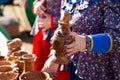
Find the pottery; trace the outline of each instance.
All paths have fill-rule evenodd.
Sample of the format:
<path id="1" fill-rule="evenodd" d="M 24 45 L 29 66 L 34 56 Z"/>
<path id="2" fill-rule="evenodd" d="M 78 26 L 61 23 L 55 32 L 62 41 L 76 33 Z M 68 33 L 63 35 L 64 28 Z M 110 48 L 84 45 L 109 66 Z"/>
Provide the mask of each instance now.
<path id="1" fill-rule="evenodd" d="M 12 63 L 14 62 L 8 61 L 2 60 L 4 61 L 0 61 L 0 80 L 13 80 L 17 79 L 17 78 L 19 74 L 18 70 L 19 72 L 19 68 L 15 65 L 17 64 Z"/>
<path id="2" fill-rule="evenodd" d="M 16 67 L 14 67 L 10 65 L 1 65 L 0 68 L 0 80 L 13 80 L 17 79 L 18 75 L 19 75 L 18 70 L 18 68 Z"/>
<path id="3" fill-rule="evenodd" d="M 25 51 L 16 51 L 12 52 L 12 54 L 8 56 L 8 60 L 14 62 L 12 63 L 16 64 L 19 69 L 19 71 L 20 75 L 23 71 L 24 63 L 22 57 L 22 55 L 27 54 L 29 54 Z"/>
<path id="4" fill-rule="evenodd" d="M 19 80 L 51 80 L 53 79 L 49 77 L 51 76 L 46 72 L 36 71 L 34 71 L 34 63 L 36 59 L 36 56 L 33 54 L 24 54 L 23 56 L 22 54 L 23 63 L 24 61 L 24 66 L 23 73 L 19 76 Z"/>
<path id="5" fill-rule="evenodd" d="M 29 53 L 25 51 L 15 51 L 11 53 L 12 54 L 8 56 L 8 60 L 13 61 L 15 62 L 17 59 L 21 59 L 22 55 L 27 54 Z"/>
<path id="6" fill-rule="evenodd" d="M 34 71 L 34 63 L 36 59 L 36 56 L 33 54 L 26 54 L 22 55 L 20 62 L 19 59 L 17 63 L 18 65 L 21 70 L 20 69 L 20 74 L 19 78 L 22 78 L 20 77 L 28 71 Z"/>
<path id="7" fill-rule="evenodd" d="M 24 62 L 24 72 L 30 71 L 34 71 L 34 63 L 36 59 L 36 55 L 32 54 L 24 54 L 22 57 L 22 58 Z"/>
<path id="8" fill-rule="evenodd" d="M 61 17 L 59 21 L 59 25 L 57 26 L 59 26 L 54 33 L 54 34 L 51 39 L 51 45 L 52 43 L 50 54 L 50 59 L 54 62 L 60 64 L 68 64 L 69 62 L 68 58 L 64 55 L 66 54 L 64 51 L 64 45 L 69 44 L 75 40 L 72 36 L 69 35 L 70 29 L 70 16 L 71 14 L 67 12 L 65 12 L 61 14 Z"/>
<path id="9" fill-rule="evenodd" d="M 13 39 L 9 41 L 7 41 L 8 53 L 8 55 L 11 55 L 12 52 L 21 50 L 23 43 L 21 39 L 20 38 L 17 38 Z"/>
<path id="10" fill-rule="evenodd" d="M 52 80 L 52 77 L 51 79 L 49 74 L 45 72 L 35 71 L 29 71 L 23 74 L 19 77 L 19 80 Z"/>

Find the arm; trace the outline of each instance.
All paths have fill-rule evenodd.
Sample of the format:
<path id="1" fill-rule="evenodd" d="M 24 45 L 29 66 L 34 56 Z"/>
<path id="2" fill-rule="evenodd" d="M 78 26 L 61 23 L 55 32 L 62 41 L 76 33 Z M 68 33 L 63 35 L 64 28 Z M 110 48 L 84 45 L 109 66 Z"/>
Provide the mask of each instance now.
<path id="1" fill-rule="evenodd" d="M 104 33 L 95 35 L 91 35 L 91 39 L 92 41 L 90 42 L 93 42 L 90 51 L 97 52 L 102 52 L 105 53 L 103 52 L 117 51 L 117 53 L 120 49 L 120 16 L 119 18 L 120 14 L 120 7 L 119 9 L 120 5 L 119 6 L 120 2 L 114 2 L 114 4 L 111 0 L 111 2 L 106 2 L 105 0 L 103 7 L 102 5 L 104 19 L 104 23 L 103 23 L 105 28 Z M 98 47 L 97 45 L 102 45 Z M 96 48 L 97 47 L 99 48 Z"/>
<path id="2" fill-rule="evenodd" d="M 104 18 L 104 23 L 105 29 L 106 27 L 105 33 L 109 33 L 112 38 L 113 43 L 112 46 L 112 50 L 118 51 L 119 49 L 120 51 L 120 4 L 119 6 L 120 2 L 118 1 L 117 1 L 114 3 L 112 2 L 108 4 L 105 4 L 104 11 L 104 16 L 105 20 Z"/>
<path id="3" fill-rule="evenodd" d="M 88 37 L 86 39 L 84 35 L 73 34 L 75 35 L 71 34 L 74 36 L 76 36 L 76 41 L 73 43 L 69 45 L 67 45 L 65 46 L 66 50 L 65 48 L 66 52 L 67 52 L 71 54 L 76 53 L 74 52 L 82 51 L 87 49 L 89 51 L 97 53 L 102 53 L 114 51 L 119 52 L 120 50 L 120 22 L 119 24 L 120 20 L 120 16 L 119 18 L 120 13 L 119 4 L 120 4 L 119 2 L 117 3 L 118 2 L 113 3 L 111 2 L 107 2 L 109 4 L 106 4 L 106 2 L 105 3 L 101 3 L 103 11 L 102 16 L 103 14 L 104 19 L 103 20 L 103 25 L 105 29 L 103 30 L 105 31 L 100 34 L 89 35 L 85 35 Z M 82 43 L 80 40 L 81 38 L 83 41 Z M 82 45 L 80 45 L 76 44 L 78 43 Z"/>

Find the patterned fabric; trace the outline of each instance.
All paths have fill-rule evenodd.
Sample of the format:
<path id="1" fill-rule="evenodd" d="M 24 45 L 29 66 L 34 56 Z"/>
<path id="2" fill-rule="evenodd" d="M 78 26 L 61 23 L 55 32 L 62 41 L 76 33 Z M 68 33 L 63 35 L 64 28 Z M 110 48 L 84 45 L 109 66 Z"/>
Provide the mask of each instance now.
<path id="1" fill-rule="evenodd" d="M 113 49 L 111 52 L 102 54 L 100 53 L 95 53 L 87 51 L 85 52 L 79 52 L 75 54 L 71 57 L 71 61 L 73 62 L 76 67 L 76 74 L 80 77 L 85 79 L 86 80 L 120 80 L 120 2 L 117 1 L 119 0 L 94 0 L 94 2 L 89 3 L 88 7 L 84 9 L 79 11 L 81 16 L 77 15 L 77 17 L 72 17 L 72 19 L 75 23 L 75 24 L 71 26 L 73 31 L 79 33 L 77 34 L 82 34 L 84 33 L 88 35 L 103 33 L 108 33 L 112 36 L 113 42 Z M 64 3 L 65 0 L 63 0 Z M 90 45 L 86 46 L 89 47 L 89 46 Z M 90 44 L 89 42 L 88 44 Z"/>
<path id="2" fill-rule="evenodd" d="M 79 11 L 84 9 L 88 7 L 88 1 L 84 0 L 65 0 L 63 4 L 65 5 L 62 6 L 62 10 L 69 12 L 72 14 L 76 14 L 80 12 Z"/>

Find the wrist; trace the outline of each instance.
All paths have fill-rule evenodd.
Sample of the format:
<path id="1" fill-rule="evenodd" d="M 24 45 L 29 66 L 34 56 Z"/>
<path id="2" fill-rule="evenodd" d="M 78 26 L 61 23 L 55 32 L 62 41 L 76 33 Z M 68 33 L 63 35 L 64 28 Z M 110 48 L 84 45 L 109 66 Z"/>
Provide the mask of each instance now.
<path id="1" fill-rule="evenodd" d="M 83 39 L 83 50 L 82 48 L 83 51 L 86 50 L 86 37 L 84 35 L 82 39 Z"/>
<path id="2" fill-rule="evenodd" d="M 86 49 L 86 36 L 84 35 L 79 35 L 79 40 L 81 44 L 80 45 L 80 51 L 85 51 Z"/>
<path id="3" fill-rule="evenodd" d="M 85 35 L 86 39 L 86 50 L 91 51 L 92 45 L 92 41 L 91 43 L 92 39 L 91 41 L 91 36 L 89 35 Z"/>

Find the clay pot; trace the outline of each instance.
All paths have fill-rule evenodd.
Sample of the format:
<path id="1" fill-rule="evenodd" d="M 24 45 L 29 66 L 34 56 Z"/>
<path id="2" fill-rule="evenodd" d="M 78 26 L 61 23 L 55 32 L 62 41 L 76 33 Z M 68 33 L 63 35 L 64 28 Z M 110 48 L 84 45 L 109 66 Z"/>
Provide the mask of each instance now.
<path id="1" fill-rule="evenodd" d="M 8 55 L 11 55 L 12 52 L 21 50 L 21 48 L 23 44 L 22 40 L 20 38 L 16 38 L 14 39 L 13 39 L 7 42 L 8 50 L 9 51 Z"/>
<path id="2" fill-rule="evenodd" d="M 36 59 L 36 55 L 34 54 L 24 54 L 22 57 L 22 58 L 24 62 L 24 72 L 30 71 L 34 71 L 34 63 Z"/>
<path id="3" fill-rule="evenodd" d="M 19 77 L 19 80 L 52 80 L 52 77 L 51 79 L 49 74 L 45 72 L 35 71 L 29 71 L 23 74 Z"/>
<path id="4" fill-rule="evenodd" d="M 24 62 L 21 60 L 16 60 L 17 67 L 19 68 L 19 74 L 23 73 L 24 69 Z"/>
<path id="5" fill-rule="evenodd" d="M 17 79 L 19 73 L 18 72 L 18 68 L 13 67 L 10 65 L 4 65 L 0 66 L 0 80 L 13 80 Z"/>
<path id="6" fill-rule="evenodd" d="M 62 13 L 60 18 L 58 26 L 59 26 L 55 31 L 51 39 L 51 46 L 50 55 L 51 59 L 50 57 L 51 61 L 52 61 L 58 64 L 68 64 L 69 63 L 69 59 L 65 56 L 66 54 L 66 52 L 64 50 L 64 45 L 69 44 L 75 40 L 71 35 L 68 34 L 71 32 L 70 27 L 70 22 L 71 14 L 67 12 L 63 12 L 65 13 Z"/>
<path id="7" fill-rule="evenodd" d="M 23 63 L 24 61 L 24 66 L 23 73 L 19 76 L 19 80 L 52 80 L 49 75 L 49 74 L 45 72 L 35 71 L 34 70 L 34 63 L 36 59 L 36 56 L 33 54 L 24 54 L 23 56 L 22 54 Z"/>
<path id="8" fill-rule="evenodd" d="M 16 60 L 21 59 L 22 55 L 27 54 L 29 54 L 25 51 L 15 51 L 11 53 L 12 54 L 8 56 L 8 60 L 13 61 L 15 62 Z"/>
<path id="9" fill-rule="evenodd" d="M 13 63 L 17 64 L 17 65 L 19 68 L 19 73 L 21 74 L 23 71 L 24 64 L 22 59 L 22 55 L 27 54 L 29 54 L 25 51 L 14 51 L 16 52 L 12 52 L 12 53 L 8 58 L 8 60 L 13 62 Z"/>
<path id="10" fill-rule="evenodd" d="M 12 63 L 14 62 L 8 61 L 0 61 L 0 80 L 13 80 L 17 79 L 18 75 L 19 75 L 18 70 L 19 70 L 17 66 L 16 68 L 16 64 Z"/>

